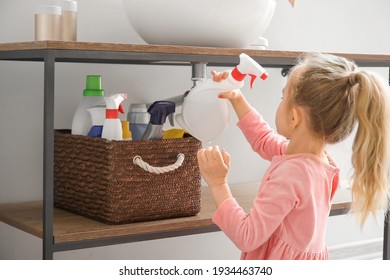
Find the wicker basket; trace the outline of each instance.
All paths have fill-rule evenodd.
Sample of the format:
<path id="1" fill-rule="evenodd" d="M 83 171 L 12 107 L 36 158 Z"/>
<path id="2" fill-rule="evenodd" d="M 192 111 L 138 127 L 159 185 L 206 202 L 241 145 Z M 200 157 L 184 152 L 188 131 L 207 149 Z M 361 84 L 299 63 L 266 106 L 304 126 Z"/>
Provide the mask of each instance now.
<path id="1" fill-rule="evenodd" d="M 200 204 L 201 180 L 196 157 L 197 150 L 201 147 L 201 143 L 193 137 L 178 139 L 142 141 L 110 141 L 99 138 L 92 138 L 84 136 L 72 135 L 67 131 L 57 130 L 55 134 L 54 167 L 54 206 L 72 211 L 109 224 L 116 224 L 196 215 L 200 210 Z M 152 166 L 167 166 L 164 173 L 158 174 L 150 172 L 162 172 L 160 167 L 153 171 Z M 167 167 L 172 171 L 166 171 Z"/>

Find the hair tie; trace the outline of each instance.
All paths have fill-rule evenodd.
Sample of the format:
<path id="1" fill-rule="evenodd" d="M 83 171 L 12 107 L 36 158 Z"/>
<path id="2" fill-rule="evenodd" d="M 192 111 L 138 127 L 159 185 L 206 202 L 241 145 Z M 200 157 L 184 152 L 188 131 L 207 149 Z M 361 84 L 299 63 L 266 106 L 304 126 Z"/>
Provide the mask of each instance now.
<path id="1" fill-rule="evenodd" d="M 358 82 L 356 78 L 356 72 L 351 72 L 353 73 L 350 73 L 348 78 L 349 80 L 349 82 L 352 87 L 356 85 Z"/>

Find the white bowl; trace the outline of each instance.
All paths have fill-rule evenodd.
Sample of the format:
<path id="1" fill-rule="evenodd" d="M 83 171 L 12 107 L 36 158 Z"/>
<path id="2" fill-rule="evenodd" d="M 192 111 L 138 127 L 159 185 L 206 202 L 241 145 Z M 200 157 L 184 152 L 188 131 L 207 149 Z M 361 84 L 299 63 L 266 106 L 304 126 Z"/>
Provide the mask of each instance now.
<path id="1" fill-rule="evenodd" d="M 145 42 L 150 44 L 204 46 L 209 47 L 221 47 L 244 48 L 250 46 L 258 37 L 262 36 L 269 24 L 273 16 L 275 10 L 276 4 L 275 0 L 160 0 L 123 0 L 124 7 L 128 19 L 134 29 Z"/>

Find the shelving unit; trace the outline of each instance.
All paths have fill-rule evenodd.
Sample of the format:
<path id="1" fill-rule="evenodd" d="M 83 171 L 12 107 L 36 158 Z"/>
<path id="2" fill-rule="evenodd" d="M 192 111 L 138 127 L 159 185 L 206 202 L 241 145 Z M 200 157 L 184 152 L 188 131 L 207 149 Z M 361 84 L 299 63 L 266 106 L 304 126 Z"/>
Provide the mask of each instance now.
<path id="1" fill-rule="evenodd" d="M 210 48 L 182 46 L 137 45 L 123 44 L 75 42 L 41 41 L 0 44 L 0 60 L 17 61 L 38 61 L 44 64 L 44 108 L 43 129 L 44 133 L 43 176 L 43 188 L 44 192 L 42 201 L 0 204 L 0 221 L 43 239 L 43 259 L 52 259 L 55 252 L 162 238 L 209 232 L 220 230 L 210 221 L 215 207 L 207 188 L 202 189 L 202 210 L 197 216 L 148 222 L 111 226 L 52 207 L 53 205 L 54 111 L 55 65 L 62 62 L 81 63 L 167 65 L 190 66 L 195 63 L 205 63 L 209 66 L 232 66 L 238 64 L 238 54 L 245 52 L 260 62 L 264 67 L 281 68 L 287 67 L 292 65 L 301 52 L 278 51 L 264 51 L 244 49 Z M 372 67 L 390 67 L 390 55 L 339 54 L 354 60 L 361 66 Z M 233 192 L 244 209 L 249 210 L 252 199 L 258 188 L 258 184 L 247 184 L 233 187 Z M 348 191 L 339 190 L 331 210 L 331 215 L 341 215 L 349 208 L 350 202 Z M 383 259 L 390 259 L 390 251 L 388 222 L 385 220 Z"/>

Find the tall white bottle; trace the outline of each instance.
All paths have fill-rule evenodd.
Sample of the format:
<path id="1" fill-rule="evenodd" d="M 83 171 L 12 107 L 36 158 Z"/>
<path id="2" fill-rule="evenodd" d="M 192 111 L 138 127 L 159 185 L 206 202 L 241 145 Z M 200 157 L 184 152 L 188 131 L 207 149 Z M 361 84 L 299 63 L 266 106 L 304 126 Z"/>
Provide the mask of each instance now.
<path id="1" fill-rule="evenodd" d="M 184 100 L 181 113 L 176 115 L 176 120 L 181 127 L 187 131 L 193 136 L 198 139 L 205 142 L 209 142 L 214 140 L 222 134 L 228 126 L 229 114 L 229 108 L 226 100 L 218 98 L 218 94 L 225 91 L 239 89 L 244 85 L 244 79 L 247 75 L 251 76 L 251 88 L 255 79 L 259 77 L 264 80 L 268 77 L 267 71 L 254 60 L 243 52 L 239 57 L 240 62 L 229 74 L 226 80 L 220 82 L 216 82 L 210 79 L 200 82 L 191 90 Z"/>
<path id="2" fill-rule="evenodd" d="M 78 107 L 73 117 L 71 133 L 75 135 L 82 135 L 86 136 L 92 126 L 92 121 L 91 116 L 87 109 L 91 108 L 100 104 L 104 105 L 104 91 L 101 86 L 101 75 L 88 75 L 86 79 L 86 87 L 83 93 L 83 98 Z"/>
<path id="3" fill-rule="evenodd" d="M 119 118 L 119 112 L 124 113 L 124 111 L 121 103 L 127 98 L 127 94 L 120 93 L 109 97 L 105 97 L 106 107 L 106 117 L 103 126 L 102 134 L 102 138 L 106 138 L 108 140 L 123 140 L 122 130 L 122 126 L 121 122 Z"/>

